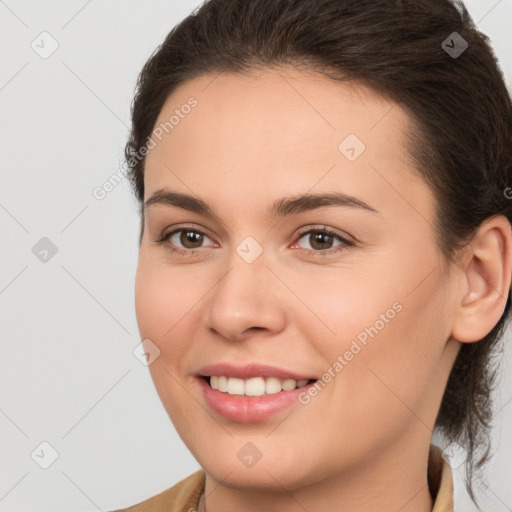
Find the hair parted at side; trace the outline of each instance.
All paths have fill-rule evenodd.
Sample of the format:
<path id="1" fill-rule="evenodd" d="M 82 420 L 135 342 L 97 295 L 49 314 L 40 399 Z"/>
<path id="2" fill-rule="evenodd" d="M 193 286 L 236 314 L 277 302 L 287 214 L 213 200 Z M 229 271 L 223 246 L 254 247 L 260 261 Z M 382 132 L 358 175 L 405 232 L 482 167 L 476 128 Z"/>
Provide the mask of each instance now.
<path id="1" fill-rule="evenodd" d="M 141 155 L 167 97 L 181 84 L 195 77 L 222 72 L 249 73 L 255 70 L 289 65 L 323 74 L 334 80 L 358 83 L 399 104 L 410 116 L 414 130 L 407 134 L 407 148 L 416 171 L 432 189 L 436 199 L 435 237 L 446 262 L 452 262 L 485 219 L 502 214 L 512 223 L 512 109 L 510 95 L 487 36 L 478 31 L 462 2 L 449 0 L 207 0 L 173 29 L 145 64 L 138 78 L 132 109 L 132 128 L 125 152 L 128 174 L 143 214 L 145 158 Z M 491 393 L 494 387 L 502 347 L 500 341 L 510 317 L 510 292 L 503 315 L 489 334 L 479 342 L 463 344 L 451 372 L 436 421 L 436 432 L 462 445 L 468 453 L 466 488 L 476 504 L 472 485 L 476 471 L 489 459 L 492 412 Z M 447 53 L 441 44 L 455 32 L 467 42 L 467 48 L 457 59 Z"/>

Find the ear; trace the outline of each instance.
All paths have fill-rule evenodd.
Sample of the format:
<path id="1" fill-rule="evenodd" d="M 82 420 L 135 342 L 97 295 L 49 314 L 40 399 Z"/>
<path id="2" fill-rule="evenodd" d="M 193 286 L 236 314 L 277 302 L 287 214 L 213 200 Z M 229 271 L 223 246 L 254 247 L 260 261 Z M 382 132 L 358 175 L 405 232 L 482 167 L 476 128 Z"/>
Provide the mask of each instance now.
<path id="1" fill-rule="evenodd" d="M 502 315 L 511 289 L 512 269 L 512 227 L 506 216 L 501 215 L 488 218 L 479 228 L 473 239 L 464 250 L 460 294 L 460 302 L 456 310 L 452 333 L 453 338 L 461 342 L 473 342 L 481 340 L 495 327 Z"/>

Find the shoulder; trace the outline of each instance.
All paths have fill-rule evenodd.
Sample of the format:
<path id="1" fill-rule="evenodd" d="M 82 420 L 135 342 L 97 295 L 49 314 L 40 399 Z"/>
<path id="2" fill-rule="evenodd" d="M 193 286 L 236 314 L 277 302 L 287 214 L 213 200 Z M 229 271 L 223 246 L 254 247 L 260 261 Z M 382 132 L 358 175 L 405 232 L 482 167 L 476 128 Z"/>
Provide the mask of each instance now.
<path id="1" fill-rule="evenodd" d="M 434 502 L 432 512 L 454 512 L 454 490 L 453 477 L 449 463 L 443 456 L 441 450 L 438 446 L 431 444 L 429 452 L 428 465 L 428 483 L 430 492 Z"/>
<path id="2" fill-rule="evenodd" d="M 110 512 L 160 512 L 165 509 L 168 512 L 191 512 L 196 509 L 199 498 L 204 489 L 205 479 L 205 474 L 203 469 L 200 470 L 181 480 L 173 486 L 154 496 L 144 501 L 124 509 L 120 509 Z"/>

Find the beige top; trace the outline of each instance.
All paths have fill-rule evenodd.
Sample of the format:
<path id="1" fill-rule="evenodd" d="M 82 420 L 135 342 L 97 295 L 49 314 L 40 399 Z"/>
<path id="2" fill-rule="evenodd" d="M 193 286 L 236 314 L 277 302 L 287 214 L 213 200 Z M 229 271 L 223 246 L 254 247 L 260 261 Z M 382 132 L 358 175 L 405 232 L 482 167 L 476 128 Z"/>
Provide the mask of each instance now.
<path id="1" fill-rule="evenodd" d="M 205 481 L 205 471 L 201 469 L 182 480 L 170 488 L 140 503 L 124 509 L 120 509 L 112 512 L 191 512 L 197 509 L 199 499 L 204 489 Z M 431 445 L 429 453 L 428 468 L 428 482 L 430 492 L 434 501 L 432 512 L 454 512 L 453 497 L 453 482 L 451 468 L 441 455 L 441 451 L 436 445 Z"/>

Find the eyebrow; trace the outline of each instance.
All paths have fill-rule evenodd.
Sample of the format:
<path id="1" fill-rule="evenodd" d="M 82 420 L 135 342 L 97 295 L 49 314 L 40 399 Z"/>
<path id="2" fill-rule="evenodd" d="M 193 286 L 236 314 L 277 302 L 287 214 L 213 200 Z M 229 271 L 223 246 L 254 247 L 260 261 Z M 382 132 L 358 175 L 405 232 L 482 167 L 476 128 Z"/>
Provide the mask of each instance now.
<path id="1" fill-rule="evenodd" d="M 313 210 L 318 208 L 332 206 L 354 208 L 365 210 L 374 213 L 380 213 L 361 199 L 338 192 L 327 193 L 307 194 L 278 199 L 273 204 L 266 212 L 270 218 L 279 218 Z M 197 213 L 209 217 L 217 217 L 209 204 L 198 198 L 189 195 L 171 191 L 166 189 L 160 189 L 153 194 L 144 204 L 145 209 L 153 205 L 158 204 L 173 206 Z"/>

